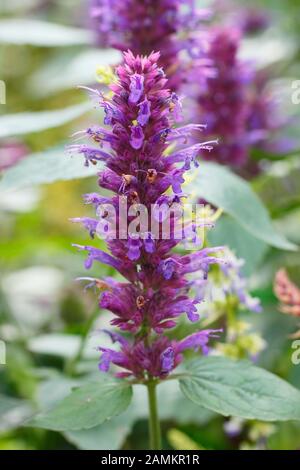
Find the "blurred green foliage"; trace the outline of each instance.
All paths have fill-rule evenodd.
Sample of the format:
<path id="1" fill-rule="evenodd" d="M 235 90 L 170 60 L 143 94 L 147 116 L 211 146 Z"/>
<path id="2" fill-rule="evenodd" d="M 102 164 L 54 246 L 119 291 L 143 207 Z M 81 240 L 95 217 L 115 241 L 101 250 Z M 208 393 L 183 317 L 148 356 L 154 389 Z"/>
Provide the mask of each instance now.
<path id="1" fill-rule="evenodd" d="M 84 274 L 83 257 L 71 247 L 72 243 L 87 243 L 88 237 L 82 230 L 68 221 L 70 217 L 88 215 L 88 209 L 81 204 L 81 194 L 96 189 L 95 178 L 61 181 L 37 187 L 32 186 L 7 193 L 0 191 L 0 338 L 7 344 L 7 365 L 0 365 L 0 449 L 115 449 L 146 449 L 148 438 L 145 397 L 137 391 L 132 405 L 124 415 L 114 419 L 103 427 L 99 426 L 89 431 L 61 433 L 25 427 L 24 422 L 36 411 L 50 406 L 49 400 L 65 396 L 74 384 L 97 373 L 97 354 L 95 350 L 101 339 L 96 332 L 108 323 L 107 313 L 98 311 L 93 292 L 85 293 L 73 279 Z M 239 318 L 250 323 L 268 344 L 258 359 L 259 364 L 284 378 L 300 389 L 300 366 L 291 364 L 291 335 L 297 327 L 297 321 L 279 313 L 272 288 L 274 273 L 282 266 L 287 268 L 295 282 L 300 285 L 300 255 L 273 248 L 251 236 L 233 219 L 224 214 L 211 237 L 212 242 L 227 244 L 246 260 L 245 273 L 250 276 L 254 294 L 262 300 L 263 313 L 259 315 L 240 313 Z M 65 109 L 83 101 L 82 93 L 74 89 L 72 83 L 94 83 L 93 69 L 88 75 L 86 67 L 75 66 L 76 76 L 64 82 L 64 67 L 78 59 L 94 63 L 95 53 L 87 58 L 86 53 L 93 48 L 93 43 L 78 44 L 47 47 L 25 44 L 20 45 L 0 44 L 0 79 L 7 83 L 7 104 L 0 107 L 0 117 L 9 114 Z M 173 381 L 166 392 L 162 390 L 160 405 L 163 423 L 164 449 L 237 449 L 241 448 L 300 449 L 300 425 L 291 422 L 276 424 L 270 429 L 257 422 L 241 422 L 239 435 L 230 438 L 224 431 L 226 419 L 197 407 L 181 396 Z M 267 171 L 252 182 L 252 186 L 275 220 L 279 232 L 295 244 L 300 244 L 299 225 L 300 217 L 299 158 L 297 154 L 275 161 L 272 155 L 254 156 L 263 159 Z M 83 29 L 87 25 L 86 0 L 25 0 L 1 1 L 0 18 L 21 19 L 26 18 Z M 268 8 L 273 22 L 271 37 L 293 44 L 293 56 L 276 65 L 274 75 L 294 80 L 300 72 L 300 6 L 298 0 L 252 0 L 244 3 Z M 25 145 L 29 154 L 64 146 L 70 135 L 91 121 L 88 116 L 78 116 L 50 129 L 10 138 Z M 114 274 L 107 266 L 94 267 L 91 274 L 100 277 Z M 173 334 L 180 338 L 189 330 L 190 326 L 183 322 Z M 59 70 L 60 82 L 55 81 Z M 299 107 L 292 112 L 299 115 Z"/>

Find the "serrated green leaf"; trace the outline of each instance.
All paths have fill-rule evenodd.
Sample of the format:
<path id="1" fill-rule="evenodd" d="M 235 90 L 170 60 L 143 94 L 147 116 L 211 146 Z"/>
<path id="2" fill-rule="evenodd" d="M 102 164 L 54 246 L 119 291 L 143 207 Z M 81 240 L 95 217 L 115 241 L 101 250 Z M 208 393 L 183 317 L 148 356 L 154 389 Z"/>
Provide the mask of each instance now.
<path id="1" fill-rule="evenodd" d="M 120 415 L 114 417 L 110 420 L 95 427 L 89 429 L 77 431 L 65 431 L 64 435 L 66 439 L 80 449 L 89 450 L 116 450 L 122 445 L 126 437 L 130 432 L 134 422 L 138 419 L 136 405 L 133 400 L 126 411 Z M 55 375 L 54 377 L 46 381 L 39 386 L 37 397 L 40 407 L 44 410 L 51 409 L 56 404 L 68 396 L 73 388 L 84 383 L 84 378 L 71 379 L 61 375 Z"/>
<path id="2" fill-rule="evenodd" d="M 66 154 L 65 148 L 59 148 L 40 153 L 34 154 L 25 158 L 16 165 L 5 172 L 0 182 L 0 191 L 14 190 L 32 186 L 51 183 L 63 180 L 70 180 L 78 178 L 83 178 L 95 175 L 101 169 L 101 163 L 96 166 L 84 167 L 84 158 L 80 155 L 71 156 Z"/>
<path id="3" fill-rule="evenodd" d="M 35 112 L 30 112 L 4 115 L 0 116 L 0 138 L 4 138 L 21 135 L 39 132 L 61 126 L 78 118 L 87 112 L 91 109 L 91 105 L 88 101 L 77 105 L 56 110 Z"/>
<path id="4" fill-rule="evenodd" d="M 92 43 L 93 39 L 93 35 L 91 31 L 71 27 L 38 20 L 13 18 L 15 19 L 2 19 L 0 22 L 0 43 L 19 45 L 29 45 L 43 47 L 56 47 L 80 45 L 87 45 Z"/>
<path id="5" fill-rule="evenodd" d="M 195 200 L 202 198 L 214 205 L 221 208 L 228 214 L 234 218 L 241 226 L 256 238 L 265 242 L 270 245 L 281 249 L 290 250 L 296 250 L 297 246 L 289 242 L 286 238 L 276 231 L 272 224 L 270 217 L 266 209 L 251 187 L 248 183 L 225 167 L 214 163 L 206 163 L 202 162 L 198 169 L 194 170 L 190 181 L 185 184 L 185 192 L 192 195 Z"/>
<path id="6" fill-rule="evenodd" d="M 247 361 L 234 361 L 224 357 L 206 357 L 192 361 L 188 364 L 186 376 L 180 379 L 180 387 L 185 396 L 197 404 L 226 416 L 235 416 L 247 419 L 258 419 L 264 421 L 279 421 L 300 420 L 300 392 L 288 383 L 269 372 L 255 366 Z"/>
<path id="7" fill-rule="evenodd" d="M 31 426 L 60 431 L 77 431 L 85 429 L 89 429 L 97 426 L 109 419 L 120 414 L 129 406 L 132 396 L 132 387 L 124 381 L 118 380 L 105 376 L 101 381 L 87 384 L 75 389 L 69 396 L 65 398 L 51 410 L 46 413 L 37 416 L 29 425 Z"/>
<path id="8" fill-rule="evenodd" d="M 65 432 L 64 435 L 69 441 L 81 449 L 88 450 L 115 450 L 120 448 L 131 431 L 134 423 L 139 420 L 148 420 L 148 400 L 146 387 L 141 385 L 134 387 L 134 392 L 132 402 L 126 411 L 120 415 L 94 428 L 86 430 Z M 159 385 L 157 389 L 158 398 L 159 416 L 162 421 L 167 420 L 175 421 L 180 424 L 193 423 L 200 425 L 208 422 L 214 415 L 211 411 L 199 407 L 182 396 L 176 381 L 166 381 Z"/>

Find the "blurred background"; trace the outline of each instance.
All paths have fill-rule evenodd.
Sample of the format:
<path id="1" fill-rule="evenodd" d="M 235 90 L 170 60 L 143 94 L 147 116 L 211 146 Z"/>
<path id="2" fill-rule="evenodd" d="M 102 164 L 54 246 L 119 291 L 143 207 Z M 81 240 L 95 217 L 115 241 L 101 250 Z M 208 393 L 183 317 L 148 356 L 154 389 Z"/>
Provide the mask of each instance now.
<path id="1" fill-rule="evenodd" d="M 91 22 L 87 0 L 0 0 L 0 78 L 1 82 L 0 127 L 0 237 L 0 335 L 2 356 L 0 363 L 0 449 L 144 449 L 147 445 L 147 407 L 143 391 L 137 387 L 133 403 L 123 416 L 90 431 L 60 433 L 25 427 L 24 423 L 37 409 L 44 409 L 68 392 L 71 386 L 97 373 L 97 345 L 106 341 L 98 331 L 110 322 L 108 312 L 98 312 L 96 295 L 85 291 L 73 279 L 85 275 L 82 256 L 73 250 L 72 243 L 87 244 L 88 238 L 84 231 L 70 223 L 69 218 L 90 214 L 82 202 L 82 193 L 97 191 L 95 168 L 83 168 L 81 159 L 62 158 L 73 133 L 101 120 L 101 111 L 94 112 L 85 94 L 75 86 L 95 84 L 97 66 L 113 66 L 121 61 L 121 53 L 110 47 L 100 46 Z M 239 171 L 267 209 L 280 236 L 296 245 L 300 244 L 300 184 L 299 136 L 300 98 L 297 93 L 300 77 L 300 0 L 258 0 L 219 2 L 197 1 L 198 6 L 215 8 L 218 14 L 210 21 L 215 25 L 229 23 L 250 9 L 266 24 L 242 38 L 240 54 L 243 59 L 255 64 L 256 69 L 268 72 L 268 85 L 287 121 L 281 136 L 293 142 L 287 151 L 250 150 L 251 158 L 260 170 L 250 175 Z M 282 314 L 273 287 L 276 274 L 283 267 L 289 275 L 289 289 L 300 287 L 300 252 L 277 248 L 246 230 L 224 211 L 211 237 L 212 241 L 227 245 L 237 257 L 245 260 L 243 273 L 252 295 L 260 299 L 263 313 L 256 314 L 243 309 L 237 313 L 241 332 L 234 330 L 234 342 L 228 335 L 219 353 L 240 357 L 250 356 L 243 351 L 252 351 L 258 364 L 274 372 L 300 389 L 300 366 L 292 362 L 292 345 L 299 327 L 300 306 L 290 314 Z M 174 383 L 161 386 L 160 406 L 163 423 L 164 449 L 300 449 L 300 425 L 293 423 L 270 424 L 227 419 L 195 407 L 181 396 Z M 100 277 L 113 274 L 108 267 L 98 265 L 91 274 Z M 220 314 L 218 300 L 212 299 L 205 309 Z M 181 336 L 190 327 L 183 322 L 173 334 Z M 252 334 L 242 331 L 243 322 L 248 325 Z M 207 315 L 206 324 L 212 323 Z"/>

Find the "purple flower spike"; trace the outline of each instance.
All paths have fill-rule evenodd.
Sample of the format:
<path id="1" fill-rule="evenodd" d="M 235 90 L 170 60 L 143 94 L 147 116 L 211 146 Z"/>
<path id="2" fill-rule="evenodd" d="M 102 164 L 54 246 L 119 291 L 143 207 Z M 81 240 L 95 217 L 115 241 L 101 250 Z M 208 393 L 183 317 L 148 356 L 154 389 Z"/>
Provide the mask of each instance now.
<path id="1" fill-rule="evenodd" d="M 85 265 L 88 270 L 96 260 L 114 268 L 125 278 L 121 281 L 107 278 L 103 281 L 96 278 L 89 278 L 89 283 L 100 290 L 99 306 L 112 312 L 111 325 L 119 331 L 107 332 L 114 344 L 115 349 L 100 347 L 99 369 L 105 373 L 113 366 L 120 368 L 116 375 L 123 378 L 131 376 L 143 381 L 153 377 L 163 379 L 167 377 L 183 359 L 182 351 L 188 348 L 207 352 L 209 337 L 215 337 L 213 331 L 199 332 L 179 342 L 169 340 L 163 332 L 176 327 L 179 316 L 186 314 L 190 322 L 198 321 L 197 305 L 199 300 L 199 292 L 195 292 L 195 298 L 189 297 L 194 285 L 188 276 L 192 273 L 197 273 L 199 279 L 207 279 L 210 264 L 221 263 L 222 259 L 215 255 L 218 250 L 206 248 L 186 255 L 171 251 L 181 242 L 187 240 L 191 232 L 195 234 L 196 225 L 189 221 L 187 235 L 183 233 L 183 241 L 178 237 L 175 228 L 175 213 L 168 217 L 168 210 L 175 203 L 180 210 L 183 196 L 181 187 L 187 166 L 186 159 L 194 160 L 202 148 L 208 145 L 199 143 L 185 149 L 191 130 L 199 130 L 199 126 L 179 126 L 174 124 L 181 116 L 181 101 L 168 87 L 167 80 L 158 63 L 160 55 L 155 52 L 148 57 L 135 56 L 129 51 L 124 54 L 124 63 L 116 69 L 117 78 L 110 87 L 112 97 L 104 99 L 102 95 L 93 91 L 105 111 L 105 122 L 111 128 L 91 127 L 83 134 L 93 142 L 92 150 L 87 144 L 84 148 L 86 156 L 93 157 L 95 165 L 100 159 L 106 166 L 98 175 L 99 187 L 113 191 L 112 197 L 92 193 L 84 196 L 85 203 L 94 205 L 100 222 L 110 223 L 110 215 L 105 208 L 110 204 L 117 214 L 116 233 L 111 230 L 105 239 L 109 253 L 92 246 L 75 246 L 89 254 Z M 133 229 L 135 220 L 130 210 L 120 210 L 125 198 L 133 208 L 142 205 L 147 208 L 147 220 L 156 220 L 159 231 L 151 227 Z M 91 218 L 79 218 L 72 221 L 82 223 L 93 236 L 98 227 L 98 220 Z M 170 235 L 164 236 L 163 225 L 166 221 L 170 223 Z M 167 151 L 171 143 L 173 154 Z M 159 18 L 163 23 L 168 18 Z"/>
<path id="2" fill-rule="evenodd" d="M 219 138 L 220 145 L 212 148 L 209 144 L 202 155 L 204 159 L 231 166 L 248 177 L 254 176 L 259 170 L 258 164 L 250 160 L 251 148 L 256 147 L 268 152 L 271 144 L 275 153 L 280 153 L 280 149 L 277 143 L 277 136 L 280 130 L 286 123 L 286 119 L 280 119 L 275 98 L 269 91 L 270 74 L 264 70 L 256 72 L 252 64 L 240 58 L 240 52 L 241 44 L 246 27 L 235 21 L 235 25 L 218 27 L 212 27 L 208 34 L 204 51 L 200 46 L 189 77 L 191 82 L 192 97 L 196 104 L 193 110 L 193 121 L 200 123 L 205 122 L 207 126 L 203 133 L 210 139 Z M 202 75 L 203 61 L 210 65 L 210 72 L 205 75 L 204 82 L 198 78 Z"/>
<path id="3" fill-rule="evenodd" d="M 90 11 L 91 25 L 95 33 L 97 42 L 102 46 L 112 47 L 122 51 L 130 50 L 136 55 L 149 55 L 154 51 L 161 51 L 161 56 L 158 60 L 159 64 L 159 72 L 162 78 L 165 72 L 170 79 L 169 85 L 172 90 L 178 89 L 184 80 L 186 75 L 184 66 L 179 58 L 180 52 L 186 50 L 188 46 L 188 42 L 185 38 L 199 25 L 210 16 L 208 10 L 200 10 L 195 8 L 194 1 L 178 0 L 90 0 Z M 134 76 L 132 80 L 131 103 L 137 103 L 141 96 L 140 91 L 141 85 Z M 141 76 L 137 70 L 137 77 Z"/>

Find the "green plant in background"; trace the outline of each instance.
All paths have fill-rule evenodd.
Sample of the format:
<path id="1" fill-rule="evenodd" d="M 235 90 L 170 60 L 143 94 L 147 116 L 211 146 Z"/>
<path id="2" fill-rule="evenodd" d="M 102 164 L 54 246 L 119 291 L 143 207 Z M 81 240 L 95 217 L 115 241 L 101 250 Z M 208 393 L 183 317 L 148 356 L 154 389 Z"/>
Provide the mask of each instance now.
<path id="1" fill-rule="evenodd" d="M 92 293 L 82 295 L 72 281 L 80 271 L 80 261 L 70 250 L 70 244 L 76 239 L 85 245 L 85 237 L 68 223 L 68 217 L 77 215 L 79 193 L 97 190 L 95 182 L 89 178 L 97 173 L 101 164 L 84 169 L 80 155 L 72 158 L 64 154 L 64 147 L 69 135 L 84 125 L 89 108 L 87 103 L 74 107 L 79 95 L 72 88 L 79 83 L 89 85 L 95 80 L 91 72 L 99 65 L 119 63 L 121 59 L 114 51 L 91 47 L 91 34 L 78 28 L 52 29 L 53 22 L 74 24 L 74 18 L 62 5 L 51 6 L 39 11 L 39 21 L 34 20 L 34 9 L 29 15 L 31 23 L 19 16 L 26 13 L 24 1 L 21 9 L 13 10 L 13 2 L 5 13 L 10 16 L 8 23 L 1 25 L 1 70 L 9 92 L 7 105 L 1 107 L 2 143 L 26 144 L 28 154 L 17 166 L 4 170 L 0 182 L 0 253 L 1 261 L 0 338 L 5 340 L 9 353 L 6 366 L 0 366 L 1 415 L 0 448 L 81 448 L 86 449 L 147 448 L 147 404 L 144 386 L 134 385 L 132 402 L 123 413 L 89 429 L 52 431 L 35 428 L 23 428 L 24 421 L 38 411 L 48 415 L 72 390 L 100 380 L 99 374 L 95 369 L 98 353 L 93 350 L 101 342 L 104 347 L 110 347 L 102 335 L 90 335 L 87 331 L 107 328 L 108 316 L 104 311 L 99 316 Z M 242 270 L 244 276 L 251 276 L 251 287 L 262 302 L 263 314 L 258 315 L 237 309 L 234 336 L 228 331 L 228 338 L 235 346 L 233 351 L 227 341 L 214 345 L 229 350 L 229 356 L 244 357 L 248 355 L 249 343 L 242 338 L 257 332 L 267 345 L 256 359 L 259 365 L 274 372 L 299 388 L 299 366 L 293 365 L 290 335 L 297 331 L 297 318 L 276 313 L 276 300 L 272 292 L 273 275 L 283 265 L 296 274 L 291 278 L 297 283 L 298 253 L 285 251 L 295 248 L 299 241 L 299 202 L 296 174 L 298 163 L 298 154 L 277 157 L 271 153 L 252 152 L 255 159 L 264 161 L 262 174 L 250 184 L 215 164 L 203 163 L 187 177 L 183 192 L 191 193 L 196 202 L 200 197 L 224 212 L 208 236 L 210 246 L 227 245 L 240 258 L 246 259 Z M 255 422 L 246 420 L 237 439 L 223 432 L 224 419 L 217 414 L 245 414 L 246 410 L 215 410 L 215 404 L 199 392 L 216 377 L 223 381 L 221 362 L 211 362 L 206 369 L 195 367 L 208 361 L 224 361 L 230 378 L 232 360 L 220 357 L 198 358 L 191 371 L 179 370 L 181 386 L 191 401 L 179 392 L 178 380 L 163 380 L 157 388 L 160 418 L 162 425 L 163 447 L 213 449 L 255 447 L 278 449 L 299 448 L 299 423 L 277 421 L 272 432 L 259 424 L 260 433 L 253 435 L 250 431 Z M 291 27 L 297 15 L 288 14 L 298 3 L 291 1 L 288 9 L 278 1 L 256 2 L 271 7 L 272 28 L 261 37 L 255 36 L 242 42 L 262 68 L 271 64 L 276 76 L 288 76 L 287 84 L 289 90 L 291 80 L 297 79 L 297 30 Z M 196 326 L 200 329 L 210 325 L 214 328 L 226 327 L 225 314 L 214 322 L 213 306 L 208 300 L 199 311 L 203 316 Z M 179 339 L 192 332 L 191 326 L 182 320 L 170 337 Z M 90 275 L 101 278 L 113 275 L 113 270 L 102 265 Z M 297 140 L 298 132 L 291 127 L 284 132 Z M 229 395 L 233 392 L 234 379 L 224 386 Z M 250 332 L 241 332 L 245 322 L 252 325 Z M 268 47 L 277 51 L 276 58 L 270 53 L 263 55 Z M 29 32 L 26 36 L 12 32 L 24 28 Z M 243 378 L 239 369 L 232 372 L 233 377 Z M 80 3 L 73 1 L 72 12 L 77 11 Z M 253 375 L 258 368 L 247 363 Z M 219 277 L 217 268 L 211 271 L 211 276 Z M 286 104 L 290 104 L 289 94 L 285 94 Z M 275 219 L 275 226 L 271 221 L 268 210 Z M 17 113 L 33 110 L 25 116 Z M 297 115 L 297 105 L 291 109 Z"/>

